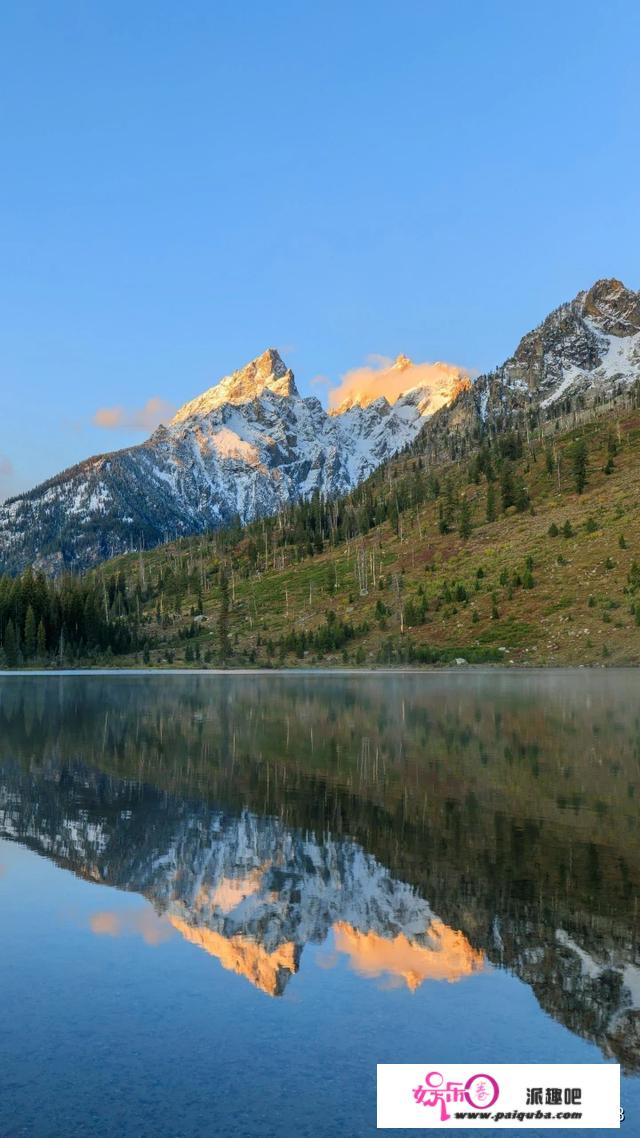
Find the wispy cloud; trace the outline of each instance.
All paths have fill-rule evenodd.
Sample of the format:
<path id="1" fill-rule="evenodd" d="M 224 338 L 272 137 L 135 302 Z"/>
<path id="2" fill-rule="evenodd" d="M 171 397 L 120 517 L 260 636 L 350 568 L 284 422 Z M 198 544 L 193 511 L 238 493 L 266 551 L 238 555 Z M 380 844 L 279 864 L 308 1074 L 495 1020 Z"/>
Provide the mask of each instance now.
<path id="1" fill-rule="evenodd" d="M 405 356 L 398 356 L 395 361 L 388 357 L 377 355 L 369 355 L 366 365 L 346 372 L 339 384 L 329 391 L 329 407 L 334 410 L 346 401 L 355 402 L 365 405 L 383 396 L 390 402 L 394 402 L 402 393 L 419 386 L 426 387 L 434 396 L 440 393 L 448 398 L 455 383 L 470 376 L 469 371 L 459 365 L 443 362 L 429 362 L 415 363 Z"/>
<path id="2" fill-rule="evenodd" d="M 145 909 L 135 912 L 118 912 L 110 910 L 103 910 L 92 915 L 89 921 L 89 926 L 94 935 L 101 936 L 119 937 L 129 935 L 140 935 L 146 943 L 153 946 L 161 943 L 174 935 L 174 931 L 167 921 L 158 916 L 153 909 Z"/>
<path id="3" fill-rule="evenodd" d="M 95 413 L 92 419 L 94 426 L 108 430 L 120 430 L 136 432 L 148 432 L 153 430 L 161 423 L 167 423 L 174 415 L 177 409 L 172 404 L 158 396 L 153 396 L 139 409 L 127 409 L 121 405 L 99 408 Z"/>

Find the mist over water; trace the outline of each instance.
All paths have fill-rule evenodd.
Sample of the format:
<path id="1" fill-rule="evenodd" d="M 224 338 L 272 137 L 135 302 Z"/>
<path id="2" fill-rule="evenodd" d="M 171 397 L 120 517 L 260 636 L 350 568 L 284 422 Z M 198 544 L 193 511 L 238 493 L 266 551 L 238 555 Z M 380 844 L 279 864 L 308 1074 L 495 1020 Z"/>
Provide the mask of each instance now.
<path id="1" fill-rule="evenodd" d="M 620 1062 L 626 1074 L 622 1098 L 628 1113 L 640 1110 L 640 963 L 638 949 L 640 741 L 640 679 L 632 672 L 491 673 L 399 675 L 126 676 L 8 677 L 0 681 L 0 951 L 4 1016 L 0 1031 L 0 1133 L 49 1135 L 372 1134 L 375 1129 L 375 1062 Z"/>

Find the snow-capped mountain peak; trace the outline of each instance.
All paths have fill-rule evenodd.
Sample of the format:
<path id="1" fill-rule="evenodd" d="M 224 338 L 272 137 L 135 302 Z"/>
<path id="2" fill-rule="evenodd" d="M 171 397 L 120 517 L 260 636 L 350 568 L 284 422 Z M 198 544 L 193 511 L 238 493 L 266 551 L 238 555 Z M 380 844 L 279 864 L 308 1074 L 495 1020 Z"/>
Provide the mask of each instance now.
<path id="1" fill-rule="evenodd" d="M 615 279 L 602 279 L 550 313 L 539 325 L 523 337 L 512 356 L 494 371 L 480 376 L 470 389 L 435 416 L 429 429 L 442 433 L 453 428 L 458 431 L 481 431 L 490 425 L 493 430 L 513 427 L 521 415 L 539 415 L 541 419 L 559 414 L 574 401 L 584 407 L 609 400 L 640 380 L 640 292 L 634 292 Z"/>
<path id="2" fill-rule="evenodd" d="M 0 507 L 0 568 L 16 571 L 30 564 L 56 574 L 67 567 L 86 568 L 110 556 L 141 546 L 149 547 L 168 539 L 218 528 L 238 518 L 244 523 L 277 512 L 291 502 L 314 495 L 335 496 L 350 490 L 382 463 L 413 441 L 437 406 L 428 390 L 417 389 L 400 395 L 392 404 L 383 397 L 330 416 L 316 397 L 301 398 L 292 373 L 275 349 L 268 350 L 182 407 L 167 426 L 160 426 L 147 442 L 117 452 L 92 458 Z"/>
<path id="3" fill-rule="evenodd" d="M 252 402 L 267 391 L 282 397 L 297 397 L 298 393 L 292 371 L 286 367 L 277 350 L 270 348 L 240 369 L 225 377 L 198 397 L 188 402 L 179 409 L 171 422 L 176 423 L 207 414 L 226 404 L 241 405 Z"/>
<path id="4" fill-rule="evenodd" d="M 391 365 L 378 371 L 368 368 L 358 369 L 348 374 L 347 393 L 329 412 L 336 417 L 357 406 L 365 408 L 384 399 L 391 406 L 401 401 L 420 406 L 423 414 L 431 414 L 454 399 L 460 382 L 470 383 L 465 370 L 440 362 L 416 365 L 406 354 L 399 354 Z"/>
<path id="5" fill-rule="evenodd" d="M 365 384 L 354 390 L 330 412 L 334 415 L 339 415 L 355 406 L 366 407 L 380 399 L 385 399 L 388 404 L 390 400 L 369 385 Z M 410 358 L 401 353 L 397 357 L 389 369 L 390 372 L 406 373 L 411 371 L 413 364 Z M 407 383 L 407 389 L 411 389 L 411 384 Z"/>
<path id="6" fill-rule="evenodd" d="M 632 336 L 640 332 L 640 293 L 634 292 L 626 288 L 623 283 L 616 279 L 605 279 L 597 281 L 587 292 L 579 294 L 577 299 L 582 302 L 583 317 L 592 319 L 606 335 L 621 337 Z"/>

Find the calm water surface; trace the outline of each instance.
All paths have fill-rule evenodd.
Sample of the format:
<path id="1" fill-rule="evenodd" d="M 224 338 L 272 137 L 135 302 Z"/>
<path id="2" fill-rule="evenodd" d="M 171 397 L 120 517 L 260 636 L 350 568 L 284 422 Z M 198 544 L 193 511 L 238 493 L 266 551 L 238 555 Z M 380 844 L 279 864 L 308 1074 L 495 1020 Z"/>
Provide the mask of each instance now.
<path id="1" fill-rule="evenodd" d="M 0 1130 L 1 1138 L 154 1138 L 371 1136 L 375 1131 L 375 1062 L 621 1062 L 626 1134 L 640 1136 L 640 963 L 637 902 L 640 884 L 640 673 L 580 672 L 385 675 L 4 677 L 0 681 Z"/>

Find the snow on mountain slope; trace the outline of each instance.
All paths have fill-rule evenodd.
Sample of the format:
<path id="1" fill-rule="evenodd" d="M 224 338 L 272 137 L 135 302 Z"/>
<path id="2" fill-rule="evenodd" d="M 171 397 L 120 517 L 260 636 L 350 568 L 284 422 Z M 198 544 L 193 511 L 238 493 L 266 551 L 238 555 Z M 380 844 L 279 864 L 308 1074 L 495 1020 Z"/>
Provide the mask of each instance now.
<path id="1" fill-rule="evenodd" d="M 293 376 L 276 351 L 270 350 L 181 408 L 168 425 L 159 427 L 148 441 L 125 450 L 92 458 L 9 502 L 0 509 L 0 566 L 14 571 L 32 563 L 54 573 L 68 566 L 85 568 L 121 551 L 225 525 L 238 516 L 243 523 L 277 511 L 284 505 L 317 492 L 330 496 L 348 491 L 416 437 L 433 408 L 430 392 L 418 388 L 404 394 L 392 405 L 383 397 L 365 406 L 353 405 L 342 413 L 329 415 L 316 397 L 300 398 Z"/>
<path id="2" fill-rule="evenodd" d="M 514 355 L 503 367 L 505 385 L 517 388 L 523 386 L 541 400 L 541 406 L 549 406 L 569 393 L 603 397 L 611 394 L 616 382 L 629 383 L 640 377 L 640 294 L 631 292 L 617 280 L 602 280 L 554 312 L 536 329 L 523 338 Z"/>
<path id="3" fill-rule="evenodd" d="M 494 371 L 481 376 L 450 405 L 434 415 L 429 428 L 437 432 L 480 429 L 487 424 L 498 430 L 513 425 L 514 417 L 524 412 L 540 412 L 542 417 L 553 416 L 570 400 L 583 402 L 585 406 L 609 399 L 618 391 L 640 380 L 640 293 L 629 290 L 618 280 L 599 281 L 553 312 L 535 329 L 524 336 L 512 357 Z"/>

